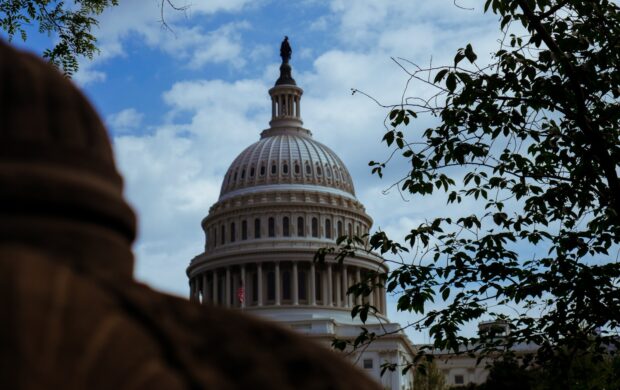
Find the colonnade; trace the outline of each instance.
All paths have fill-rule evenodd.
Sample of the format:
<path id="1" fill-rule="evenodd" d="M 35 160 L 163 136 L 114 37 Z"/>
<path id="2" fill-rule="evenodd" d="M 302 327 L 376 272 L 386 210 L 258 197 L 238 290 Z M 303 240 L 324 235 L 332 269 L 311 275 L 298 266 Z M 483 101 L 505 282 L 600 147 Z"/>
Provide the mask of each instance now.
<path id="1" fill-rule="evenodd" d="M 283 93 L 272 96 L 272 119 L 283 117 L 294 117 L 300 120 L 300 96 L 295 93 Z"/>
<path id="2" fill-rule="evenodd" d="M 269 261 L 227 266 L 206 271 L 190 279 L 190 300 L 215 305 L 238 308 L 287 305 L 298 306 L 317 306 L 337 308 L 351 308 L 355 305 L 367 302 L 378 309 L 379 313 L 385 314 L 385 288 L 375 288 L 368 297 L 355 297 L 345 294 L 350 286 L 361 281 L 369 270 L 361 267 L 327 262 L 323 264 L 305 261 Z"/>

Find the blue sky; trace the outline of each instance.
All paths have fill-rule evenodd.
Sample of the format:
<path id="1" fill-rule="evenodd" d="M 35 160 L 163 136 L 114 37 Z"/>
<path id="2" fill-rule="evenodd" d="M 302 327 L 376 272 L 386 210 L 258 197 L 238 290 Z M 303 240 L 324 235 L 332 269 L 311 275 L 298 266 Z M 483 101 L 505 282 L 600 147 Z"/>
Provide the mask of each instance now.
<path id="1" fill-rule="evenodd" d="M 407 172 L 404 163 L 398 161 L 383 180 L 371 175 L 367 161 L 384 159 L 389 153 L 380 143 L 386 111 L 359 94 L 351 95 L 351 88 L 360 89 L 385 103 L 399 103 L 408 76 L 390 59 L 399 56 L 420 64 L 450 64 L 456 50 L 471 42 L 483 62 L 498 45 L 499 32 L 496 16 L 482 14 L 483 1 L 461 0 L 456 7 L 452 0 L 423 1 L 361 0 L 309 0 L 292 2 L 275 0 L 194 0 L 184 13 L 167 8 L 164 15 L 172 30 L 164 29 L 160 21 L 159 0 L 121 0 L 121 5 L 102 14 L 97 32 L 102 52 L 91 61 L 83 60 L 74 81 L 83 88 L 111 130 L 118 164 L 126 182 L 126 195 L 139 216 L 139 237 L 134 246 L 137 278 L 160 290 L 185 297 L 188 291 L 185 269 L 190 259 L 202 251 L 204 245 L 200 222 L 217 199 L 222 178 L 230 162 L 268 126 L 270 107 L 267 91 L 277 78 L 280 41 L 288 34 L 293 48 L 293 76 L 305 91 L 301 111 L 305 127 L 313 131 L 315 138 L 332 148 L 344 161 L 354 178 L 357 195 L 375 221 L 375 226 L 401 238 L 415 224 L 446 212 L 444 198 L 402 198 L 397 192 L 383 193 L 393 180 Z M 46 37 L 31 36 L 32 40 L 18 45 L 38 52 L 49 42 Z M 429 92 L 422 86 L 410 86 L 410 93 L 423 95 Z M 392 317 L 404 324 L 411 319 L 408 315 L 392 313 Z M 416 343 L 425 341 L 422 335 L 411 333 Z"/>

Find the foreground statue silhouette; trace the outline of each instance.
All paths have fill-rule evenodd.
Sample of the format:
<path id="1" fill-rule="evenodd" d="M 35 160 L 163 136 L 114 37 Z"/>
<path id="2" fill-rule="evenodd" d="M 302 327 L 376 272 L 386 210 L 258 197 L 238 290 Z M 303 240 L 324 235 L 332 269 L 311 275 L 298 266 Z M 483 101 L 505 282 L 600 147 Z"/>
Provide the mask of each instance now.
<path id="1" fill-rule="evenodd" d="M 156 292 L 132 280 L 133 258 L 130 247 L 135 236 L 135 218 L 122 196 L 122 180 L 115 167 L 110 142 L 100 119 L 80 92 L 53 68 L 32 55 L 21 53 L 0 41 L 0 389 L 203 389 L 355 389 L 378 388 L 374 382 L 335 354 L 275 325 L 224 310 L 202 306 Z"/>

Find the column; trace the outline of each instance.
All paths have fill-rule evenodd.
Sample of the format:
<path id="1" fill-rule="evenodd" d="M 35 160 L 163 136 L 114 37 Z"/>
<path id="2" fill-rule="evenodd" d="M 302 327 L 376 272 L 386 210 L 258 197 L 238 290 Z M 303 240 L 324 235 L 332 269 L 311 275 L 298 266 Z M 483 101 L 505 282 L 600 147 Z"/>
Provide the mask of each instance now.
<path id="1" fill-rule="evenodd" d="M 347 296 L 348 284 L 348 278 L 347 269 L 346 265 L 343 264 L 342 275 L 342 287 L 343 295 L 344 307 L 350 307 L 350 300 L 348 294 Z"/>
<path id="2" fill-rule="evenodd" d="M 225 305 L 226 307 L 230 307 L 231 303 L 230 288 L 231 290 L 231 278 L 230 267 L 226 267 L 225 286 Z"/>
<path id="3" fill-rule="evenodd" d="M 288 105 L 289 113 L 289 115 L 292 116 L 294 115 L 293 100 L 293 96 L 294 95 L 290 94 L 288 96 L 289 107 Z"/>
<path id="4" fill-rule="evenodd" d="M 377 292 L 376 288 L 373 286 L 371 287 L 373 288 L 372 290 L 370 294 L 369 293 L 368 301 L 371 306 L 375 306 L 375 296 Z M 373 285 L 375 280 L 373 277 Z"/>
<path id="5" fill-rule="evenodd" d="M 216 270 L 213 270 L 212 273 L 213 280 L 212 287 L 212 291 L 213 295 L 212 298 L 212 302 L 215 306 L 219 304 L 218 299 L 218 279 Z"/>
<path id="6" fill-rule="evenodd" d="M 361 275 L 360 268 L 358 267 L 356 267 L 355 280 L 355 282 L 359 284 L 361 281 Z M 362 297 L 361 295 L 356 297 L 356 303 L 357 305 L 361 305 L 362 303 Z"/>
<path id="7" fill-rule="evenodd" d="M 329 291 L 327 283 L 327 274 L 325 270 L 324 269 L 320 271 L 321 285 L 322 289 L 321 287 L 322 292 L 321 293 L 322 299 L 322 303 L 324 306 L 328 306 L 330 301 L 327 293 Z"/>
<path id="8" fill-rule="evenodd" d="M 336 298 L 335 306 L 338 307 L 342 307 L 341 292 L 342 294 L 341 287 L 341 275 L 337 274 L 336 279 L 335 277 L 336 283 L 336 287 L 335 285 L 336 291 L 336 295 L 335 300 Z"/>
<path id="9" fill-rule="evenodd" d="M 387 310 L 386 295 L 386 291 L 385 287 L 382 287 L 381 290 L 381 303 L 382 311 L 380 311 L 384 314 L 387 314 Z"/>
<path id="10" fill-rule="evenodd" d="M 331 263 L 327 263 L 327 287 L 328 285 L 327 292 L 327 303 L 325 303 L 329 306 L 333 306 L 333 282 L 332 267 Z"/>
<path id="11" fill-rule="evenodd" d="M 316 305 L 316 288 L 315 277 L 316 279 L 315 272 L 315 266 L 314 262 L 311 262 L 310 271 L 310 299 L 311 305 Z"/>
<path id="12" fill-rule="evenodd" d="M 272 118 L 275 119 L 276 117 L 276 104 L 274 99 L 272 96 Z"/>
<path id="13" fill-rule="evenodd" d="M 298 294 L 299 290 L 298 285 L 298 266 L 296 261 L 294 261 L 293 264 L 292 274 L 293 280 L 293 292 L 292 290 L 293 298 L 293 304 L 298 306 L 299 302 L 299 298 Z"/>
<path id="14" fill-rule="evenodd" d="M 263 289 L 262 284 L 263 280 L 262 269 L 262 263 L 258 263 L 257 266 L 257 292 L 258 294 L 257 299 L 257 303 L 258 307 L 263 305 Z"/>
<path id="15" fill-rule="evenodd" d="M 202 280 L 203 286 L 203 292 L 202 290 L 203 295 L 203 299 L 202 303 L 205 304 L 209 303 L 208 302 L 207 296 L 208 298 L 208 289 L 207 276 L 207 272 L 205 272 L 202 274 L 203 282 Z"/>
<path id="16" fill-rule="evenodd" d="M 300 118 L 300 98 L 298 95 L 296 98 L 296 117 L 299 118 Z"/>
<path id="17" fill-rule="evenodd" d="M 275 305 L 278 306 L 281 304 L 281 282 L 280 271 L 279 262 L 276 262 L 275 265 Z"/>
<path id="18" fill-rule="evenodd" d="M 240 272 L 241 286 L 240 286 L 243 290 L 243 299 L 240 303 L 242 309 L 245 308 L 246 304 L 245 300 L 247 295 L 245 279 L 245 265 L 243 264 L 242 263 Z"/>

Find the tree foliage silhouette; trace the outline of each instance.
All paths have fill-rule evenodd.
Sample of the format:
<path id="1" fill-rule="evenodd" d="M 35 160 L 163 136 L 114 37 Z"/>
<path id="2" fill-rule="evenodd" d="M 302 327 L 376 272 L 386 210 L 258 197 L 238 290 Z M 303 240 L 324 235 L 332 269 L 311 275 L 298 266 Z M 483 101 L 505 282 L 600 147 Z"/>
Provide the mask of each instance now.
<path id="1" fill-rule="evenodd" d="M 415 328 L 428 330 L 433 340 L 432 348 L 454 351 L 468 350 L 483 356 L 510 350 L 522 342 L 538 346 L 532 361 L 568 370 L 578 351 L 602 355 L 619 346 L 620 301 L 618 252 L 620 237 L 620 109 L 619 105 L 620 87 L 620 16 L 617 4 L 606 0 L 486 0 L 485 11 L 497 14 L 504 38 L 489 64 L 480 64 L 472 43 L 457 51 L 452 65 L 423 68 L 405 60 L 396 60 L 414 81 L 436 89 L 432 97 L 405 96 L 399 104 L 386 106 L 386 131 L 382 141 L 394 152 L 388 161 L 369 163 L 374 174 L 381 176 L 401 156 L 411 168 L 397 184 L 400 190 L 418 196 L 444 196 L 448 204 L 473 203 L 480 211 L 467 212 L 466 207 L 458 208 L 462 215 L 445 215 L 412 228 L 402 244 L 380 231 L 368 237 L 369 249 L 402 260 L 387 274 L 372 275 L 349 291 L 364 296 L 381 284 L 398 297 L 397 310 L 416 313 Z M 459 334 L 464 324 L 482 319 L 507 320 L 511 331 L 503 338 L 489 333 L 473 338 Z M 336 256 L 340 260 L 362 247 L 363 240 L 342 238 Z M 364 317 L 376 310 L 367 303 L 354 308 L 355 314 Z M 424 117 L 435 118 L 436 126 L 428 128 L 422 125 Z M 430 302 L 444 301 L 443 308 L 429 309 Z M 511 315 L 506 307 L 517 309 Z"/>

